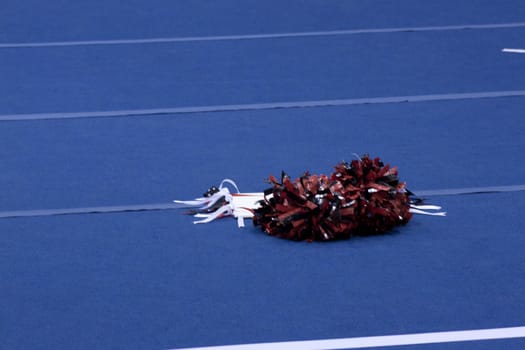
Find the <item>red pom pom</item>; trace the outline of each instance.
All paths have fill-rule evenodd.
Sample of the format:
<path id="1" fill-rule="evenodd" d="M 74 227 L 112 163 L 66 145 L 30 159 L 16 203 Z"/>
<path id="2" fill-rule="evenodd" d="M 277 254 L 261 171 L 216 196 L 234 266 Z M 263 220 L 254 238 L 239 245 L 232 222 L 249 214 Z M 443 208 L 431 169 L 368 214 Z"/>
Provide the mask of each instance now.
<path id="1" fill-rule="evenodd" d="M 384 165 L 379 158 L 372 159 L 365 155 L 362 159 L 336 165 L 335 170 L 330 176 L 306 174 L 293 181 L 283 172 L 281 182 L 271 175 L 269 181 L 273 186 L 265 192 L 265 199 L 259 202 L 259 207 L 255 210 L 253 219 L 255 225 L 260 225 L 262 229 L 270 235 L 293 240 L 323 241 L 349 238 L 356 235 L 368 235 L 385 233 L 398 225 L 406 224 L 411 218 L 409 192 L 398 178 L 397 168 Z"/>

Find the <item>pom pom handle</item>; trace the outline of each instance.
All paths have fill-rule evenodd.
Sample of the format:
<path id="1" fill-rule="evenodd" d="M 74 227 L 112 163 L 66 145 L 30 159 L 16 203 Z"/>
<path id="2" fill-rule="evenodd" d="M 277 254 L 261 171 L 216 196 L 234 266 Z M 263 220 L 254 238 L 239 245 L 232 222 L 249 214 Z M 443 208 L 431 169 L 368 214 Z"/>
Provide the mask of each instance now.
<path id="1" fill-rule="evenodd" d="M 204 224 L 223 217 L 229 216 L 233 216 L 237 219 L 239 227 L 244 227 L 244 218 L 249 218 L 253 217 L 253 210 L 257 207 L 257 203 L 264 198 L 264 193 L 240 193 L 238 187 L 234 181 L 230 179 L 223 179 L 219 188 L 211 187 L 206 194 L 209 195 L 191 200 L 174 200 L 173 202 L 178 204 L 184 208 L 194 208 L 192 212 L 195 218 L 200 219 L 193 222 L 195 224 Z M 232 186 L 236 192 L 232 194 L 226 185 Z"/>

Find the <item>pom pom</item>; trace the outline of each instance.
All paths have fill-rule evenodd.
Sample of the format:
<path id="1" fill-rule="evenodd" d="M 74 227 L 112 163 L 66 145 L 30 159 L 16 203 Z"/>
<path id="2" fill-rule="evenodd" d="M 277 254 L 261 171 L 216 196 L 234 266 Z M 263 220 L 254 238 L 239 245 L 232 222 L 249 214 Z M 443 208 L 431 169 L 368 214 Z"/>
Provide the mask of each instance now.
<path id="1" fill-rule="evenodd" d="M 218 187 L 213 186 L 200 197 L 192 200 L 174 200 L 178 207 L 191 208 L 188 213 L 196 217 L 195 224 L 205 224 L 220 218 L 231 216 L 237 218 L 238 227 L 244 227 L 244 219 L 252 218 L 255 225 L 260 227 L 270 235 L 295 240 L 321 241 L 345 239 L 358 235 L 369 235 L 385 233 L 397 226 L 406 224 L 414 214 L 445 216 L 446 212 L 439 211 L 441 207 L 433 205 L 421 204 L 421 200 L 409 198 L 413 195 L 398 178 L 397 168 L 384 165 L 379 158 L 372 159 L 366 155 L 362 159 L 341 163 L 335 166 L 335 171 L 330 176 L 305 174 L 300 178 L 293 181 L 284 172 L 279 182 L 273 175 L 268 179 L 272 186 L 264 192 L 241 193 L 234 181 L 225 178 Z M 229 193 L 228 185 L 237 193 Z"/>
<path id="2" fill-rule="evenodd" d="M 301 177 L 293 181 L 283 172 L 280 182 L 273 176 L 268 177 L 272 187 L 264 192 L 264 199 L 260 201 L 254 210 L 253 223 L 270 235 L 293 240 L 322 241 L 346 239 L 356 236 L 382 234 L 397 226 L 406 224 L 412 218 L 410 192 L 406 190 L 405 183 L 399 181 L 397 168 L 384 165 L 379 158 L 371 158 L 367 155 L 350 163 L 343 162 L 335 166 L 335 171 L 330 176 L 305 174 Z"/>

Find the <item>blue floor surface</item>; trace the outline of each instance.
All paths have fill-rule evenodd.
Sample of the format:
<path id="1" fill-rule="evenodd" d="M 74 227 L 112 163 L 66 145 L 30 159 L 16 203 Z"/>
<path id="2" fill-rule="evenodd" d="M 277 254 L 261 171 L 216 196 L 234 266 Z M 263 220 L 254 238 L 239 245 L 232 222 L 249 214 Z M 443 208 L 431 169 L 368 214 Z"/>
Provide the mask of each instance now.
<path id="1" fill-rule="evenodd" d="M 66 2 L 55 0 L 44 2 L 32 0 L 4 0 L 2 8 L 0 26 L 0 42 L 39 42 L 73 40 L 120 39 L 158 37 L 206 36 L 351 29 L 397 27 L 523 22 L 525 18 L 525 6 L 518 0 L 499 0 L 496 7 L 492 0 L 471 0 L 459 2 L 451 0 L 443 0 L 432 3 L 415 0 L 402 0 L 394 2 L 387 0 L 362 1 L 330 0 L 287 1 L 286 5 L 276 0 L 263 1 L 251 0 L 247 1 L 225 0 L 218 2 L 207 0 L 176 1 L 164 0 L 130 0 L 124 5 L 119 1 Z"/>
<path id="2" fill-rule="evenodd" d="M 515 326 L 525 323 L 522 292 L 525 259 L 522 253 L 525 238 L 520 229 L 525 223 L 520 213 L 524 196 L 518 193 L 443 197 L 439 201 L 450 212 L 447 218 L 416 217 L 407 225 L 387 235 L 333 243 L 295 243 L 267 236 L 255 228 L 236 229 L 234 220 L 225 219 L 212 225 L 192 226 L 189 218 L 172 211 L 122 214 L 89 215 L 1 220 L 0 225 L 3 309 L 1 319 L 3 344 L 10 348 L 158 348 L 254 342 L 312 339 Z"/>
<path id="3" fill-rule="evenodd" d="M 525 34 L 525 27 L 491 30 L 366 34 L 359 35 L 205 42 L 104 46 L 0 49 L 0 77 L 0 93 L 4 99 L 0 107 L 0 114 L 91 111 L 167 107 L 220 105 L 253 103 L 415 95 L 513 90 L 521 90 L 525 84 L 525 61 L 521 55 L 500 52 L 504 47 L 519 47 Z"/>
<path id="4" fill-rule="evenodd" d="M 436 196 L 427 199 L 446 208 L 447 218 L 416 216 L 409 224 L 385 235 L 331 243 L 296 243 L 270 237 L 250 225 L 240 230 L 232 218 L 197 227 L 178 210 L 13 218 L 0 218 L 0 347 L 8 349 L 164 349 L 244 343 L 322 339 L 525 326 L 525 280 L 523 191 L 503 193 Z M 525 55 L 501 52 L 503 48 L 524 48 L 525 26 L 484 29 L 411 30 L 378 33 L 138 44 L 12 47 L 6 44 L 293 33 L 315 31 L 525 23 L 525 7 L 520 0 L 493 1 L 483 0 L 424 2 L 412 0 L 390 1 L 207 1 L 97 1 L 91 3 L 8 1 L 0 9 L 0 116 L 33 113 L 65 113 L 194 106 L 204 106 L 525 90 Z M 0 121 L 0 211 L 162 203 L 193 198 L 226 177 L 235 179 L 243 191 L 263 191 L 267 176 L 285 170 L 294 178 L 305 172 L 330 173 L 334 164 L 366 152 L 399 167 L 401 177 L 413 191 L 524 185 L 525 173 L 525 96 L 305 108 L 289 108 L 113 118 L 15 121 Z M 525 337 L 514 339 L 392 347 L 396 349 L 517 349 L 525 347 Z"/>
<path id="5" fill-rule="evenodd" d="M 226 177 L 235 179 L 244 192 L 261 191 L 267 187 L 265 180 L 270 174 L 279 175 L 284 169 L 293 177 L 301 176 L 305 170 L 315 173 L 330 173 L 337 162 L 354 159 L 353 153 L 369 153 L 399 167 L 400 175 L 412 190 L 421 190 L 510 185 L 522 184 L 525 177 L 525 168 L 520 166 L 524 157 L 522 151 L 525 147 L 525 126 L 519 114 L 525 103 L 524 97 L 463 101 L 433 102 L 264 111 L 230 112 L 152 117 L 11 122 L 2 124 L 0 131 L 0 154 L 4 168 L 0 175 L 4 196 L 0 197 L 0 211 L 169 202 L 173 199 L 193 198 Z"/>

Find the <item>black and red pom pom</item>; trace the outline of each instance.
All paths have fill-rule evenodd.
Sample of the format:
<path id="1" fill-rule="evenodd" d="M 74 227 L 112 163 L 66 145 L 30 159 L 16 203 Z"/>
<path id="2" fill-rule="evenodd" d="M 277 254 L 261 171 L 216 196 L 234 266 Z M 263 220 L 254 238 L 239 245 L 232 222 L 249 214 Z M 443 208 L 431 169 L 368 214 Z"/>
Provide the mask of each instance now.
<path id="1" fill-rule="evenodd" d="M 342 239 L 347 239 L 353 236 L 380 234 L 387 232 L 397 226 L 406 224 L 412 217 L 410 210 L 410 192 L 406 190 L 405 183 L 399 181 L 397 168 L 384 165 L 379 158 L 364 157 L 349 163 L 344 162 L 335 166 L 335 171 L 329 175 L 311 175 L 307 173 L 293 181 L 283 172 L 280 182 L 271 175 L 269 181 L 273 186 L 264 192 L 264 198 L 254 210 L 253 222 L 270 235 L 293 240 L 324 241 Z"/>

